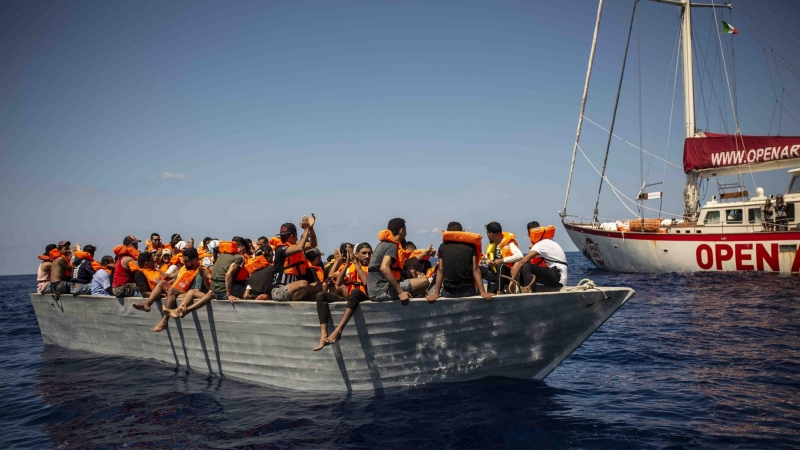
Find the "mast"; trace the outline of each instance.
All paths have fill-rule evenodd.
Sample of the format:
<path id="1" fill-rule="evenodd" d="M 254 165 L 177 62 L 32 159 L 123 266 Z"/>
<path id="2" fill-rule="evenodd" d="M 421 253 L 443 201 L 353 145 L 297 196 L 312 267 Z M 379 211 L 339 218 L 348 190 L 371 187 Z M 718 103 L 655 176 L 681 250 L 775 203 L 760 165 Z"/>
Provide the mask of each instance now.
<path id="1" fill-rule="evenodd" d="M 560 215 L 563 220 L 566 216 L 567 203 L 569 196 L 571 183 L 581 132 L 590 81 L 595 53 L 603 5 L 603 0 L 599 0 L 596 22 L 590 54 L 585 83 L 583 92 L 577 129 L 569 175 L 565 198 L 564 206 Z"/>
<path id="2" fill-rule="evenodd" d="M 684 124 L 685 138 L 691 138 L 695 136 L 696 127 L 695 116 L 694 93 L 693 64 L 691 22 L 691 7 L 690 0 L 683 0 L 681 26 L 682 61 L 684 94 Z M 697 194 L 698 177 L 696 172 L 690 171 L 686 176 L 686 184 L 684 190 L 684 221 L 694 221 L 697 213 L 698 193 Z"/>

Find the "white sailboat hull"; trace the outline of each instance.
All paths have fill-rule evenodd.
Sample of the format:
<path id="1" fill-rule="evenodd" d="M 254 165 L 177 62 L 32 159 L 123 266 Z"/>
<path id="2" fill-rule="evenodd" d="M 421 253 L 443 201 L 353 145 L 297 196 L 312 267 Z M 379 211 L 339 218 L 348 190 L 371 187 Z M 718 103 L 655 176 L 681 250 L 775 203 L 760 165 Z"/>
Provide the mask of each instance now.
<path id="1" fill-rule="evenodd" d="M 615 272 L 650 273 L 715 271 L 758 271 L 788 273 L 798 273 L 800 269 L 800 231 L 732 233 L 686 234 L 672 234 L 604 231 L 586 226 L 564 223 L 567 232 L 573 242 L 586 257 L 599 268 Z"/>
<path id="2" fill-rule="evenodd" d="M 30 294 L 45 344 L 105 354 L 154 359 L 199 372 L 280 387 L 307 390 L 376 390 L 396 386 L 410 386 L 436 382 L 471 380 L 491 376 L 541 380 L 545 377 L 614 313 L 634 292 L 628 288 L 604 288 L 599 290 L 508 295 L 486 302 L 479 298 L 443 299 L 429 305 L 425 300 L 413 300 L 406 308 L 395 302 L 361 304 L 339 343 L 313 353 L 320 334 L 315 303 L 242 301 L 233 305 L 225 301 L 214 301 L 208 306 L 180 320 L 171 320 L 168 330 L 157 334 L 149 330 L 160 320 L 159 301 L 148 314 L 131 308 L 135 298 L 64 295 L 58 302 L 49 295 Z M 334 320 L 339 321 L 345 304 L 330 304 Z"/>

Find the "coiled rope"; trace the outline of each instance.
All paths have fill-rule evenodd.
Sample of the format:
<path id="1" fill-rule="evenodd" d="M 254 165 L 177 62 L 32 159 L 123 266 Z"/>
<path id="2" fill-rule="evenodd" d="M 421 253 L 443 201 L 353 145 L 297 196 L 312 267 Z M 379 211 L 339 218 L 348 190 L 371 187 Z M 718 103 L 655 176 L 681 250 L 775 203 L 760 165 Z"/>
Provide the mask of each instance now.
<path id="1" fill-rule="evenodd" d="M 597 290 L 603 293 L 605 300 L 609 298 L 606 294 L 604 290 L 598 288 L 593 280 L 586 278 L 581 280 L 580 280 L 578 284 L 574 286 L 563 289 L 563 291 L 584 291 L 588 290 L 593 289 Z"/>

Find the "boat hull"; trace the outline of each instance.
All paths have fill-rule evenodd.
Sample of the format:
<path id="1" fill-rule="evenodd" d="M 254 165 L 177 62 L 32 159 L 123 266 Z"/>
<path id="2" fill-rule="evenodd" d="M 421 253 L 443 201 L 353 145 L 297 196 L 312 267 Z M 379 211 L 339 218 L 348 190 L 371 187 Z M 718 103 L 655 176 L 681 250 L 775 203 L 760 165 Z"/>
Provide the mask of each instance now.
<path id="1" fill-rule="evenodd" d="M 564 223 L 567 233 L 576 246 L 596 267 L 616 272 L 643 273 L 691 272 L 708 271 L 759 271 L 789 273 L 798 273 L 800 269 L 800 231 L 740 233 L 684 234 L 670 234 L 606 231 L 578 225 Z"/>
<path id="2" fill-rule="evenodd" d="M 604 288 L 581 291 L 509 295 L 486 302 L 479 298 L 441 299 L 432 304 L 416 299 L 404 308 L 397 302 L 380 303 L 364 302 L 357 311 L 339 342 L 318 352 L 311 351 L 319 339 L 319 323 L 315 303 L 242 301 L 235 304 L 218 300 L 180 320 L 171 320 L 168 330 L 156 334 L 149 329 L 160 320 L 160 301 L 147 313 L 135 310 L 131 304 L 142 299 L 92 296 L 63 296 L 57 301 L 48 295 L 30 294 L 45 344 L 105 354 L 154 359 L 202 373 L 286 388 L 309 390 L 376 390 L 397 386 L 410 386 L 436 382 L 473 380 L 489 376 L 500 376 L 522 379 L 543 379 L 604 322 L 634 293 L 629 288 Z M 330 304 L 334 320 L 339 320 L 345 304 Z"/>

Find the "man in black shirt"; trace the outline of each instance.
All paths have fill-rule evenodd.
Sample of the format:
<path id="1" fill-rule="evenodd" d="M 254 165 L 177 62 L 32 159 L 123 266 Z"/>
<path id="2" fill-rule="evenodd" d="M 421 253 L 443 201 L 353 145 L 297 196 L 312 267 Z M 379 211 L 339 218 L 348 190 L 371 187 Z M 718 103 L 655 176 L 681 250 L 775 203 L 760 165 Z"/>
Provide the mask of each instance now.
<path id="1" fill-rule="evenodd" d="M 447 228 L 447 232 L 443 233 L 443 241 L 438 251 L 439 265 L 436 275 L 436 282 L 433 293 L 427 296 L 427 300 L 431 303 L 441 296 L 451 298 L 473 296 L 477 293 L 488 302 L 494 296 L 484 290 L 479 264 L 481 244 L 481 234 L 464 232 L 461 224 L 457 222 L 451 222 Z"/>

